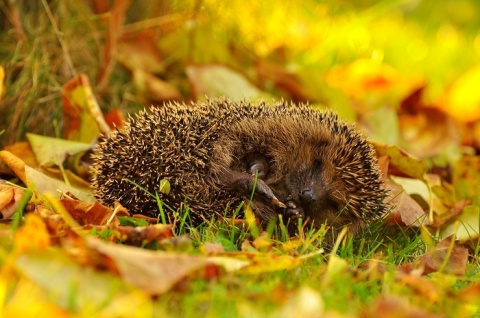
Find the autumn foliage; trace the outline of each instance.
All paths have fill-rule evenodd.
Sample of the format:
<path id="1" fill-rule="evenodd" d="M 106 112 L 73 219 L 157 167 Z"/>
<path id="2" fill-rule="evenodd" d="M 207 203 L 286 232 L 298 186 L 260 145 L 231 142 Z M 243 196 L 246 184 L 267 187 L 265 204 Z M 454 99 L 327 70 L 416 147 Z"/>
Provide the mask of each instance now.
<path id="1" fill-rule="evenodd" d="M 86 1 L 7 2 L 0 5 L 0 74 L 0 175 L 4 181 L 0 186 L 0 301 L 4 317 L 137 316 L 221 316 L 228 310 L 234 316 L 346 316 L 377 317 L 381 315 L 404 317 L 469 316 L 480 313 L 479 229 L 480 223 L 480 36 L 478 32 L 480 7 L 475 0 L 447 1 L 353 1 L 349 3 L 307 1 L 224 1 L 138 2 L 123 0 L 108 2 Z M 181 218 L 170 224 L 140 215 L 133 215 L 119 204 L 104 207 L 93 198 L 89 183 L 90 156 L 96 138 L 122 127 L 125 114 L 166 101 L 192 102 L 221 96 L 235 100 L 284 99 L 310 103 L 313 108 L 334 110 L 343 118 L 354 123 L 371 138 L 389 192 L 390 212 L 380 221 L 368 227 L 360 237 L 350 237 L 343 230 L 332 247 L 322 240 L 329 225 L 315 232 L 303 229 L 294 238 L 279 230 L 260 228 L 246 205 L 246 219 L 205 220 L 205 226 L 191 229 Z"/>

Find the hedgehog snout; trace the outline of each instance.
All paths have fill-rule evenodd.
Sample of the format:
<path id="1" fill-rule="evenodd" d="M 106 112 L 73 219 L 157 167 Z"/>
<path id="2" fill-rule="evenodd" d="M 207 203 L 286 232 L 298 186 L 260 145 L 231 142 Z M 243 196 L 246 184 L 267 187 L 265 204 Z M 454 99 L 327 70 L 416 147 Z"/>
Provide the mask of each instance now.
<path id="1" fill-rule="evenodd" d="M 304 204 L 309 204 L 316 200 L 317 198 L 317 196 L 315 192 L 312 188 L 307 187 L 300 190 L 298 194 L 299 200 Z"/>

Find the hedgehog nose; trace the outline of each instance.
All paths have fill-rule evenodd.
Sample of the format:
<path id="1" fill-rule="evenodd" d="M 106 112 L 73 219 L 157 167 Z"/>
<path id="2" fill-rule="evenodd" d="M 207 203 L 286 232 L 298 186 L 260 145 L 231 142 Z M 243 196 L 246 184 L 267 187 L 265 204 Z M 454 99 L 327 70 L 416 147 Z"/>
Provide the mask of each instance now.
<path id="1" fill-rule="evenodd" d="M 307 203 L 311 202 L 315 200 L 315 194 L 312 188 L 305 188 L 301 190 L 300 190 L 298 194 L 301 201 L 305 203 Z"/>

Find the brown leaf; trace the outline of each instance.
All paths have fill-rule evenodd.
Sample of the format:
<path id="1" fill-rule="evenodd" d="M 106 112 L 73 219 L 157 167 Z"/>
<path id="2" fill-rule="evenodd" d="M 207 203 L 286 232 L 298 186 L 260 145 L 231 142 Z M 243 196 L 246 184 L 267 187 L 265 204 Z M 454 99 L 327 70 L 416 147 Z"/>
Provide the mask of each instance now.
<path id="1" fill-rule="evenodd" d="M 437 244 L 433 249 L 429 251 L 415 262 L 406 264 L 399 268 L 407 272 L 409 272 L 418 268 L 423 269 L 421 274 L 425 275 L 434 272 L 440 271 L 459 276 L 464 276 L 465 274 L 468 257 L 468 249 L 464 246 L 456 242 L 452 242 L 452 237 L 448 237 Z"/>
<path id="2" fill-rule="evenodd" d="M 114 216 L 128 216 L 129 214 L 124 210 L 118 209 L 120 210 L 113 211 L 109 208 L 97 202 L 90 204 L 82 201 L 65 198 L 60 200 L 63 205 L 69 214 L 81 225 L 91 224 L 92 225 L 105 225 L 113 220 Z"/>
<path id="3" fill-rule="evenodd" d="M 172 234 L 172 226 L 163 224 L 156 224 L 142 227 L 124 226 L 119 226 L 115 228 L 119 234 L 119 239 L 126 244 L 134 246 L 143 246 L 152 242 L 161 240 L 171 238 Z"/>
<path id="4" fill-rule="evenodd" d="M 388 179 L 386 186 L 387 190 L 390 191 L 387 201 L 393 208 L 388 217 L 391 223 L 401 225 L 418 227 L 422 225 L 428 225 L 429 222 L 423 209 L 411 196 L 406 193 L 402 186 L 390 179 Z"/>
<path id="5" fill-rule="evenodd" d="M 273 82 L 275 86 L 281 90 L 286 92 L 290 95 L 291 99 L 295 102 L 315 102 L 315 98 L 305 87 L 305 86 L 296 75 L 289 72 L 283 67 L 263 60 L 259 60 L 256 64 L 256 68 L 260 83 Z"/>
<path id="6" fill-rule="evenodd" d="M 201 252 L 206 255 L 214 255 L 224 253 L 226 252 L 225 249 L 222 244 L 218 243 L 205 242 L 200 248 Z"/>
<path id="7" fill-rule="evenodd" d="M 480 192 L 480 156 L 464 155 L 461 159 L 456 162 L 454 166 L 453 183 L 457 191 L 458 197 L 466 199 L 472 199 L 479 196 L 478 195 Z"/>
<path id="8" fill-rule="evenodd" d="M 402 299 L 398 299 L 390 297 L 383 297 L 376 301 L 376 302 L 372 307 L 368 309 L 359 316 L 362 318 L 393 317 L 402 318 L 433 318 L 438 317 L 422 310 L 423 309 L 416 308 L 411 305 L 406 301 Z"/>
<path id="9" fill-rule="evenodd" d="M 185 278 L 195 275 L 204 270 L 209 263 L 205 257 L 201 257 L 182 254 L 151 251 L 123 245 L 109 244 L 105 243 L 100 240 L 93 237 L 86 237 L 85 239 L 88 246 L 99 253 L 107 257 L 111 260 L 110 269 L 114 272 L 118 272 L 123 280 L 135 286 L 152 295 L 157 295 L 165 293 Z"/>
<path id="10" fill-rule="evenodd" d="M 456 219 L 459 215 L 461 215 L 465 207 L 469 206 L 473 203 L 472 202 L 471 200 L 463 200 L 456 203 L 445 213 L 438 215 L 440 214 L 435 214 L 434 217 L 433 221 L 429 226 L 434 229 L 438 229 L 440 228 L 447 223 L 452 221 Z"/>
<path id="11" fill-rule="evenodd" d="M 2 215 L 2 219 L 6 219 L 11 217 L 16 211 L 22 198 L 26 191 L 18 187 L 9 186 L 9 185 L 0 184 L 0 214 Z"/>
<path id="12" fill-rule="evenodd" d="M 4 150 L 0 151 L 0 159 L 7 167 L 11 169 L 16 176 L 25 184 L 27 185 L 27 179 L 25 173 L 25 167 L 26 165 L 24 161 L 20 159 L 19 158 L 8 151 Z"/>
<path id="13" fill-rule="evenodd" d="M 402 145 L 406 147 L 408 151 L 417 156 L 423 158 L 429 158 L 436 155 L 449 146 L 454 146 L 459 144 L 459 134 L 453 120 L 442 111 L 438 109 L 430 107 L 424 107 L 414 114 L 399 114 L 399 121 Z"/>

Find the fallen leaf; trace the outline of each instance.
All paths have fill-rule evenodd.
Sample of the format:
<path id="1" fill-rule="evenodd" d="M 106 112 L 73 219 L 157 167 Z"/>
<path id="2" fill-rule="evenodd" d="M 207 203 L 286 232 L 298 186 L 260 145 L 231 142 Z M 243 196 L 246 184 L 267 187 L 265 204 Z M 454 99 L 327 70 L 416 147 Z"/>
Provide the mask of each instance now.
<path id="1" fill-rule="evenodd" d="M 427 170 L 427 165 L 424 161 L 409 154 L 397 146 L 393 145 L 389 145 L 383 144 L 376 142 L 372 142 L 372 144 L 376 150 L 378 156 L 388 156 L 390 161 L 389 162 L 389 173 L 394 175 L 405 176 L 411 177 L 416 179 L 423 180 L 424 176 Z"/>
<path id="2" fill-rule="evenodd" d="M 386 188 L 389 192 L 389 196 L 387 200 L 392 207 L 391 211 L 388 215 L 388 219 L 395 224 L 400 224 L 406 226 L 411 226 L 418 227 L 422 225 L 428 225 L 429 223 L 428 218 L 423 208 L 413 199 L 410 196 L 401 185 L 391 179 L 387 181 Z"/>
<path id="3" fill-rule="evenodd" d="M 315 97 L 304 87 L 306 87 L 296 75 L 288 71 L 283 67 L 273 63 L 262 60 L 256 61 L 256 70 L 259 78 L 259 82 L 265 87 L 265 83 L 272 82 L 277 88 L 283 92 L 287 92 L 290 96 L 289 100 L 293 100 L 295 102 L 315 102 Z"/>
<path id="4" fill-rule="evenodd" d="M 398 118 L 401 135 L 401 140 L 400 144 L 406 148 L 411 153 L 422 158 L 429 158 L 439 154 L 446 149 L 453 148 L 459 144 L 459 133 L 455 124 L 451 117 L 441 110 L 433 106 L 425 105 L 422 100 L 424 85 L 416 90 L 402 102 L 401 106 L 398 112 Z"/>
<path id="5" fill-rule="evenodd" d="M 188 79 L 192 86 L 193 96 L 194 100 L 202 100 L 206 98 L 223 97 L 236 101 L 264 98 L 270 98 L 267 94 L 262 92 L 240 73 L 222 65 L 210 64 L 204 65 L 191 65 L 186 68 Z"/>
<path id="6" fill-rule="evenodd" d="M 141 227 L 123 226 L 119 226 L 114 229 L 119 233 L 119 239 L 126 244 L 139 247 L 144 246 L 155 241 L 159 242 L 165 239 L 168 239 L 172 237 L 172 226 L 163 224 L 155 224 Z"/>
<path id="7" fill-rule="evenodd" d="M 1 151 L 0 152 L 0 159 L 8 168 L 12 170 L 12 171 L 24 184 L 28 185 L 27 179 L 25 173 L 25 169 L 26 165 L 24 161 L 19 158 L 8 151 L 3 150 Z"/>
<path id="8" fill-rule="evenodd" d="M 85 74 L 80 74 L 68 81 L 63 87 L 62 96 L 64 119 L 64 135 L 65 139 L 88 143 L 90 143 L 98 136 L 100 132 L 106 135 L 111 131 L 105 121 L 100 108 L 92 91 L 88 78 Z"/>
<path id="9" fill-rule="evenodd" d="M 473 241 L 479 238 L 480 228 L 480 208 L 477 204 L 464 207 L 461 214 L 456 218 L 455 222 L 452 222 L 442 228 L 439 234 L 440 238 L 445 238 L 450 236 L 454 234 L 460 241 L 464 242 Z"/>
<path id="10" fill-rule="evenodd" d="M 480 65 L 477 65 L 466 71 L 460 78 L 455 81 L 449 90 L 444 103 L 441 103 L 442 109 L 457 120 L 465 122 L 473 122 L 480 119 L 480 91 L 478 88 L 478 84 L 480 81 Z"/>
<path id="11" fill-rule="evenodd" d="M 416 308 L 409 304 L 407 300 L 394 298 L 390 296 L 384 296 L 378 300 L 370 307 L 363 312 L 360 316 L 362 318 L 392 317 L 405 318 L 437 318 L 438 316 L 429 313 L 419 308 Z"/>
<path id="12" fill-rule="evenodd" d="M 41 196 L 49 193 L 51 194 L 58 193 L 58 191 L 69 192 L 79 199 L 88 203 L 91 203 L 96 201 L 91 190 L 86 188 L 78 188 L 70 186 L 59 180 L 50 177 L 41 172 L 38 171 L 27 166 L 25 166 L 25 182 L 36 194 Z"/>
<path id="13" fill-rule="evenodd" d="M 120 209 L 115 211 L 103 205 L 96 201 L 92 203 L 87 203 L 79 200 L 75 200 L 67 198 L 59 200 L 63 205 L 69 214 L 81 225 L 107 225 L 108 223 L 113 221 L 114 217 L 121 216 L 129 216 L 128 212 L 124 209 Z M 117 225 L 120 223 L 117 219 Z"/>
<path id="14" fill-rule="evenodd" d="M 16 267 L 22 275 L 42 288 L 44 294 L 50 295 L 50 301 L 63 308 L 67 308 L 71 311 L 78 312 L 83 316 L 97 317 L 98 312 L 105 310 L 106 305 L 116 299 L 122 299 L 130 304 L 122 314 L 131 317 L 140 317 L 151 310 L 151 303 L 148 295 L 140 290 L 135 290 L 130 286 L 111 273 L 105 272 L 99 272 L 87 266 L 83 266 L 75 262 L 61 250 L 52 248 L 42 251 L 30 251 L 19 256 L 16 262 Z M 75 291 L 75 301 L 72 303 L 72 291 Z"/>
<path id="15" fill-rule="evenodd" d="M 460 276 L 464 276 L 466 271 L 466 267 L 468 259 L 468 249 L 457 242 L 452 242 L 452 236 L 450 236 L 437 243 L 434 248 L 429 251 L 424 255 L 414 262 L 402 265 L 400 269 L 406 272 L 409 272 L 415 269 L 422 268 L 422 274 L 425 275 L 434 272 L 442 271 L 444 273 Z"/>
<path id="16" fill-rule="evenodd" d="M 149 101 L 154 101 L 177 100 L 181 99 L 181 94 L 177 88 L 173 85 L 145 71 L 136 68 L 133 72 L 133 78 L 132 80 L 139 95 Z"/>
<path id="17" fill-rule="evenodd" d="M 303 286 L 301 288 L 288 298 L 287 302 L 279 309 L 275 311 L 277 312 L 272 316 L 277 317 L 283 317 L 287 318 L 294 317 L 310 318 L 318 317 L 322 317 L 325 310 L 324 302 L 319 292 L 309 287 Z"/>
<path id="18" fill-rule="evenodd" d="M 7 151 L 19 158 L 32 168 L 36 168 L 38 167 L 38 163 L 35 155 L 31 147 L 30 143 L 25 141 L 26 142 L 19 142 L 12 145 L 9 145 L 5 146 L 3 150 Z"/>
<path id="19" fill-rule="evenodd" d="M 29 280 L 21 279 L 6 302 L 0 312 L 4 317 L 29 317 L 48 318 L 50 317 L 67 318 L 72 316 L 67 311 L 52 303 L 45 294 L 45 291 Z"/>
<path id="20" fill-rule="evenodd" d="M 454 164 L 453 171 L 453 184 L 455 188 L 458 197 L 464 199 L 472 199 L 477 197 L 480 192 L 480 156 L 465 155 Z"/>
<path id="21" fill-rule="evenodd" d="M 6 219 L 11 217 L 16 211 L 24 194 L 25 194 L 25 190 L 19 187 L 10 186 L 8 185 L 0 184 L 0 212 L 2 219 Z"/>
<path id="22" fill-rule="evenodd" d="M 224 253 L 226 252 L 225 249 L 221 243 L 217 243 L 205 242 L 200 248 L 200 250 L 203 254 L 208 255 L 212 255 Z"/>
<path id="23" fill-rule="evenodd" d="M 36 214 L 30 213 L 25 216 L 25 224 L 19 228 L 15 235 L 14 244 L 14 250 L 13 254 L 18 255 L 23 253 L 26 251 L 36 250 L 40 250 L 44 251 L 51 245 L 49 232 L 47 230 L 46 225 L 40 216 Z"/>
<path id="24" fill-rule="evenodd" d="M 88 188 L 90 187 L 90 183 L 86 180 L 82 178 L 75 173 L 70 170 L 64 170 L 62 173 L 62 170 L 58 168 L 50 167 L 42 167 L 42 172 L 43 172 L 47 175 L 55 178 L 60 180 L 64 180 L 64 181 L 68 180 L 68 183 L 72 186 L 80 188 Z"/>
<path id="25" fill-rule="evenodd" d="M 27 133 L 26 135 L 28 140 L 37 159 L 39 165 L 44 166 L 54 165 L 62 166 L 64 161 L 67 156 L 72 156 L 81 153 L 90 149 L 90 144 L 68 140 Z"/>
<path id="26" fill-rule="evenodd" d="M 207 258 L 194 256 L 183 254 L 150 251 L 124 245 L 108 244 L 92 237 L 86 237 L 85 239 L 88 246 L 99 253 L 111 259 L 114 272 L 118 272 L 124 281 L 129 283 L 152 295 L 157 295 L 165 293 L 182 280 L 193 275 L 197 274 L 205 268 L 209 263 Z"/>

